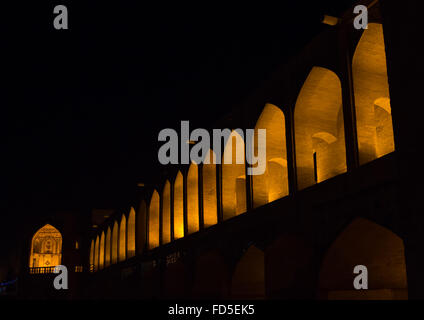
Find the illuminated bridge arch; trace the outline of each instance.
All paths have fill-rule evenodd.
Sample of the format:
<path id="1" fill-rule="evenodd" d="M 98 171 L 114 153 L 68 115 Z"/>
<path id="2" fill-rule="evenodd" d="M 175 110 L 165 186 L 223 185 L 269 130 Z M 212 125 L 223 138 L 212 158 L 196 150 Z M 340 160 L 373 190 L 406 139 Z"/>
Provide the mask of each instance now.
<path id="1" fill-rule="evenodd" d="M 155 189 L 152 195 L 149 207 L 149 214 L 148 237 L 148 241 L 149 249 L 151 249 L 155 248 L 159 246 L 159 235 L 160 223 L 159 219 L 160 211 L 160 200 L 158 192 Z"/>
<path id="2" fill-rule="evenodd" d="M 303 85 L 297 99 L 294 114 L 296 163 L 297 171 L 298 188 L 302 189 L 330 178 L 347 171 L 346 158 L 341 86 L 338 76 L 333 72 L 325 68 L 319 67 L 313 67 Z"/>
<path id="3" fill-rule="evenodd" d="M 89 259 L 90 267 L 90 271 L 94 271 L 94 260 L 95 244 L 94 239 L 91 240 L 90 251 L 90 255 Z"/>
<path id="4" fill-rule="evenodd" d="M 121 218 L 119 234 L 119 249 L 118 247 L 119 260 L 120 262 L 125 260 L 126 258 L 126 218 L 124 214 L 123 214 Z"/>
<path id="5" fill-rule="evenodd" d="M 245 163 L 245 152 L 244 137 L 234 130 L 229 137 L 225 145 L 224 150 L 222 164 L 222 196 L 223 218 L 225 220 L 243 213 L 246 212 L 247 207 L 246 204 L 246 186 Z M 224 163 L 226 162 L 232 162 L 230 163 Z"/>
<path id="6" fill-rule="evenodd" d="M 287 158 L 286 136 L 285 127 L 285 119 L 284 114 L 281 109 L 271 104 L 266 104 L 259 118 L 255 127 L 255 136 L 256 137 L 259 129 L 266 129 L 266 168 L 264 174 L 252 176 L 253 186 L 253 206 L 255 208 L 283 197 L 289 194 L 288 185 Z M 255 140 L 253 153 L 259 156 L 257 137 Z"/>
<path id="7" fill-rule="evenodd" d="M 395 150 L 389 90 L 386 61 L 385 48 L 382 25 L 375 23 L 368 23 L 368 29 L 365 29 L 355 51 L 352 64 L 352 68 L 356 114 L 358 146 L 359 150 L 359 160 L 361 164 L 371 161 Z"/>
<path id="8" fill-rule="evenodd" d="M 209 150 L 204 159 L 209 159 L 209 161 L 204 161 L 202 169 L 202 174 L 203 182 L 202 180 L 203 192 L 203 218 L 204 227 L 206 228 L 211 226 L 217 224 L 218 220 L 217 201 L 217 188 L 216 181 L 217 177 L 216 164 L 216 157 L 215 153 L 211 150 Z"/>
<path id="9" fill-rule="evenodd" d="M 104 268 L 105 254 L 105 234 L 106 233 L 102 232 L 100 237 L 99 250 L 99 270 L 101 270 Z"/>
<path id="10" fill-rule="evenodd" d="M 199 199 L 198 176 L 198 167 L 196 163 L 191 163 L 188 171 L 187 180 L 187 230 L 189 234 L 199 231 Z"/>
<path id="11" fill-rule="evenodd" d="M 174 208 L 174 239 L 178 239 L 184 237 L 184 201 L 183 184 L 184 182 L 182 173 L 179 171 L 177 174 L 174 184 L 174 204 L 173 202 Z"/>
<path id="12" fill-rule="evenodd" d="M 131 258 L 131 257 L 135 256 L 136 252 L 136 213 L 133 207 L 131 207 L 130 210 L 127 223 L 127 258 Z"/>

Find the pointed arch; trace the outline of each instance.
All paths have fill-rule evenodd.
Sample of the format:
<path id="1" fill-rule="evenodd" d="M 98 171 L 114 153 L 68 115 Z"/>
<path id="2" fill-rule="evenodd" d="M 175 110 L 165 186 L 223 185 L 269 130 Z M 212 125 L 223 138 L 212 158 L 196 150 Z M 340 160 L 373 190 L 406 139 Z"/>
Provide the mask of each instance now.
<path id="1" fill-rule="evenodd" d="M 375 23 L 368 23 L 368 29 L 365 29 L 354 53 L 352 64 L 352 69 L 355 101 L 359 155 L 359 160 L 361 164 L 371 161 L 395 150 L 388 81 L 383 28 L 381 24 Z"/>
<path id="2" fill-rule="evenodd" d="M 255 133 L 254 154 L 259 156 L 257 138 L 259 128 L 266 130 L 266 168 L 264 174 L 252 176 L 253 192 L 253 207 L 258 207 L 288 195 L 289 191 L 288 186 L 287 155 L 286 139 L 285 120 L 284 114 L 281 109 L 274 105 L 270 104 L 266 104 L 255 126 Z"/>
<path id="3" fill-rule="evenodd" d="M 118 251 L 119 255 L 119 260 L 120 262 L 125 260 L 126 258 L 126 218 L 124 214 L 123 214 L 121 218 L 119 236 L 119 247 Z"/>
<path id="4" fill-rule="evenodd" d="M 90 272 L 94 271 L 94 260 L 95 244 L 94 239 L 91 240 L 90 251 L 90 256 L 89 260 L 90 266 Z"/>
<path id="5" fill-rule="evenodd" d="M 118 223 L 116 220 L 114 223 L 112 234 L 112 261 L 111 259 L 112 264 L 116 264 L 118 261 L 118 255 L 119 237 L 119 228 Z"/>
<path id="6" fill-rule="evenodd" d="M 190 234 L 199 231 L 199 198 L 198 193 L 199 195 L 198 182 L 198 167 L 196 163 L 191 163 L 188 173 L 187 178 L 187 220 L 188 234 Z"/>
<path id="7" fill-rule="evenodd" d="M 97 271 L 99 270 L 99 261 L 100 243 L 99 236 L 96 237 L 95 245 L 94 262 L 94 270 Z"/>
<path id="8" fill-rule="evenodd" d="M 102 270 L 104 267 L 105 249 L 105 234 L 103 231 L 101 234 L 99 248 L 99 270 Z"/>
<path id="9" fill-rule="evenodd" d="M 135 256 L 135 249 L 136 245 L 135 241 L 136 221 L 136 213 L 133 207 L 132 208 L 131 206 L 130 211 L 128 218 L 127 227 L 127 258 L 131 258 L 131 257 Z"/>
<path id="10" fill-rule="evenodd" d="M 244 150 L 245 150 L 243 133 L 235 130 L 231 132 L 231 133 L 225 145 L 224 149 L 222 165 L 222 195 L 223 219 L 225 220 L 245 212 L 247 208 L 246 205 L 246 188 L 245 165 L 245 155 Z"/>
<path id="11" fill-rule="evenodd" d="M 215 153 L 210 149 L 206 155 L 205 159 L 209 159 L 209 161 L 204 161 L 202 172 L 203 179 L 202 183 L 203 189 L 203 209 L 204 227 L 206 228 L 212 226 L 218 222 L 217 200 L 217 188 L 216 181 L 217 177 L 216 166 L 216 157 Z"/>
<path id="12" fill-rule="evenodd" d="M 174 239 L 178 239 L 184 237 L 184 204 L 183 181 L 183 177 L 181 172 L 179 171 L 175 180 L 174 185 Z"/>
<path id="13" fill-rule="evenodd" d="M 162 206 L 163 204 L 162 211 L 162 244 L 165 244 L 171 242 L 171 191 L 170 182 L 167 180 L 164 186 L 162 194 Z"/>
<path id="14" fill-rule="evenodd" d="M 34 268 L 43 267 L 50 267 L 62 264 L 61 263 L 62 255 L 62 235 L 56 228 L 49 224 L 46 224 L 38 230 L 34 235 L 31 242 L 31 248 L 30 253 L 29 266 Z"/>
<path id="15" fill-rule="evenodd" d="M 302 189 L 330 178 L 347 171 L 346 162 L 346 157 L 341 87 L 340 81 L 337 75 L 332 71 L 328 69 L 320 67 L 313 67 L 304 83 L 302 88 L 298 96 L 294 112 L 295 130 L 295 144 L 298 188 Z M 329 136 L 335 137 L 330 141 L 320 138 Z"/>
<path id="16" fill-rule="evenodd" d="M 371 221 L 361 218 L 357 218 L 345 229 L 339 235 L 331 245 L 324 257 L 319 274 L 319 298 L 355 300 L 380 299 L 407 299 L 407 278 L 403 240 L 391 231 Z M 358 265 L 366 266 L 368 273 L 368 290 L 355 290 L 352 285 L 354 267 Z"/>
<path id="17" fill-rule="evenodd" d="M 107 229 L 105 244 L 105 267 L 106 267 L 110 266 L 111 262 L 111 230 L 109 226 Z"/>
<path id="18" fill-rule="evenodd" d="M 155 248 L 159 246 L 159 214 L 160 206 L 159 201 L 160 201 L 158 192 L 154 189 L 151 199 L 149 207 L 149 220 L 148 235 L 149 249 L 151 249 Z"/>

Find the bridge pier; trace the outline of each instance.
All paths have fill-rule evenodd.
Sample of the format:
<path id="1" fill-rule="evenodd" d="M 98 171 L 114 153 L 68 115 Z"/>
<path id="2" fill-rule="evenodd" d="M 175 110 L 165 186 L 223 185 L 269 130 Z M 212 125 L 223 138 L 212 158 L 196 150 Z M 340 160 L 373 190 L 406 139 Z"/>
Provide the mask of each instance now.
<path id="1" fill-rule="evenodd" d="M 407 268 L 409 299 L 424 299 L 424 255 L 423 251 L 424 239 L 423 233 L 424 229 L 424 221 L 423 217 L 424 205 L 422 198 L 422 185 L 424 178 L 424 173 L 422 169 L 422 155 L 423 133 L 421 129 L 423 118 L 416 113 L 423 109 L 422 86 L 422 72 L 423 66 L 420 40 L 422 33 L 422 24 L 417 22 L 421 20 L 418 15 L 422 12 L 419 7 L 419 2 L 411 0 L 405 0 L 400 4 L 393 1 L 384 0 L 380 2 L 382 14 L 387 57 L 387 64 L 393 119 L 393 126 L 396 149 L 398 156 L 398 171 L 400 179 L 400 193 L 399 200 L 402 205 L 401 219 L 403 231 L 405 235 L 405 254 Z"/>

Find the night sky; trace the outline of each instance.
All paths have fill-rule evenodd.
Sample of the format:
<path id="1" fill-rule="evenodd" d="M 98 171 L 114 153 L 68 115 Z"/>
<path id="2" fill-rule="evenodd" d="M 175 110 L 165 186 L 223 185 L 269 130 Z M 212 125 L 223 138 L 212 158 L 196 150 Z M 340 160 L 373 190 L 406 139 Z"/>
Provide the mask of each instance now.
<path id="1" fill-rule="evenodd" d="M 171 6 L 165 3 L 146 4 L 142 1 L 115 1 L 111 2 L 73 1 L 21 3 L 12 8 L 2 3 L 0 8 L 1 30 L 1 62 L 0 76 L 2 80 L 0 100 L 1 120 L 1 204 L 0 261 L 13 245 L 21 223 L 65 209 L 80 211 L 89 208 L 114 208 L 124 205 L 133 197 L 138 182 L 154 183 L 160 170 L 157 158 L 159 130 L 170 127 L 179 128 L 180 120 L 190 120 L 191 128 L 211 126 L 262 84 L 277 68 L 295 54 L 318 33 L 328 27 L 320 23 L 323 14 L 338 15 L 352 5 L 355 1 L 280 1 L 278 6 L 266 7 L 257 2 L 231 7 L 211 1 L 202 1 L 193 6 L 179 2 Z M 53 7 L 65 3 L 69 12 L 69 30 L 54 30 L 53 25 Z"/>

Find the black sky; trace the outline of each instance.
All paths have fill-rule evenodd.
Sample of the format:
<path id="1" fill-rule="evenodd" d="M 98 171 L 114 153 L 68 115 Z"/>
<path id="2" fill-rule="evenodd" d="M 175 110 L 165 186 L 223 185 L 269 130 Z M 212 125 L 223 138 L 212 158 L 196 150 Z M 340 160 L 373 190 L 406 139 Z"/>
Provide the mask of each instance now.
<path id="1" fill-rule="evenodd" d="M 35 1 L 10 7 L 1 3 L 1 63 L 0 76 L 2 80 L 0 102 L 2 124 L 1 213 L 6 231 L 1 233 L 3 238 L 14 232 L 25 217 L 63 209 L 77 209 L 120 206 L 131 198 L 137 182 L 154 182 L 159 166 L 157 162 L 157 136 L 160 129 L 178 126 L 181 120 L 190 120 L 192 127 L 207 127 L 224 115 L 235 105 L 241 102 L 267 79 L 277 67 L 297 52 L 320 31 L 328 27 L 319 23 L 323 13 L 338 15 L 352 5 L 353 1 L 337 0 L 333 1 L 280 1 L 278 5 L 266 7 L 257 2 L 235 6 L 213 2 L 199 2 L 195 5 L 178 3 L 171 6 L 162 2 L 148 4 L 144 1 L 75 1 L 47 2 Z M 58 4 L 66 4 L 69 11 L 69 30 L 58 31 L 53 28 L 53 7 Z"/>

